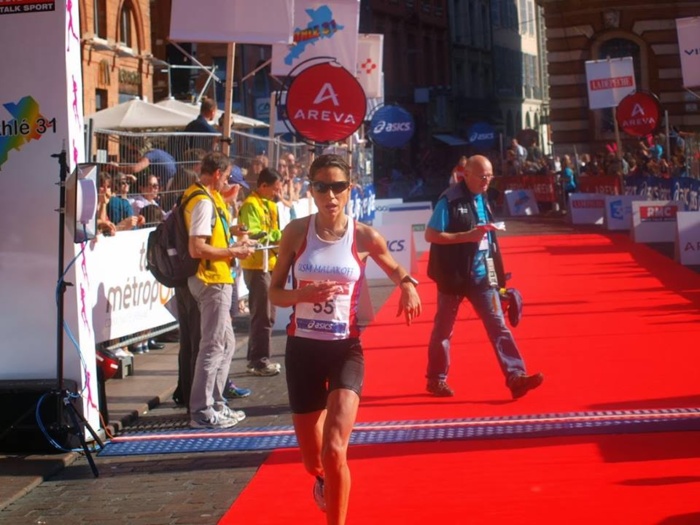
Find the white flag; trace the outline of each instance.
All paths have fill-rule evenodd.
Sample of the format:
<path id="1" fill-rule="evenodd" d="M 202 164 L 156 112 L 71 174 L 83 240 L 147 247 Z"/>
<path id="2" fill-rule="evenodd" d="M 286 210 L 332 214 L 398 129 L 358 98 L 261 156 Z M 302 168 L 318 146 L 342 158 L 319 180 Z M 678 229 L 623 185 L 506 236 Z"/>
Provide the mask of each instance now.
<path id="1" fill-rule="evenodd" d="M 357 71 L 356 75 L 366 94 L 367 98 L 376 98 L 381 97 L 383 93 L 382 84 L 383 77 L 382 73 L 383 69 L 382 59 L 383 55 L 383 34 L 360 34 L 358 37 L 357 52 Z"/>
<path id="2" fill-rule="evenodd" d="M 700 17 L 691 17 L 689 18 L 676 19 L 679 47 L 683 80 L 683 85 L 685 88 L 700 87 Z"/>
<path id="3" fill-rule="evenodd" d="M 172 0 L 170 36 L 171 41 L 211 43 L 290 44 L 294 25 L 294 0 L 265 0 L 265 7 L 261 8 L 260 3 L 249 0 Z"/>
<path id="4" fill-rule="evenodd" d="M 359 0 L 329 0 L 322 2 L 311 0 L 294 0 L 294 42 L 291 46 L 285 45 L 272 45 L 271 74 L 286 77 L 295 67 L 309 59 L 327 57 L 331 57 L 350 72 L 354 72 L 356 67 L 357 45 L 359 18 Z"/>

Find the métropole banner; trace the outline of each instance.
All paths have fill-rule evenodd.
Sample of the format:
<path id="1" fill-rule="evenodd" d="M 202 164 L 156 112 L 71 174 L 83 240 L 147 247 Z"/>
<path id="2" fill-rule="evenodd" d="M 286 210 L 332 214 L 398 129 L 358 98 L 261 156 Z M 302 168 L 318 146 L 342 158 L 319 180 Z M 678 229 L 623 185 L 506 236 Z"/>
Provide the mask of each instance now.
<path id="1" fill-rule="evenodd" d="M 16 1 L 0 0 L 0 32 L 4 42 L 12 42 L 12 48 L 0 53 L 0 69 L 3 79 L 0 85 L 0 182 L 4 190 L 0 193 L 0 222 L 4 231 L 0 238 L 0 288 L 3 299 L 0 303 L 0 379 L 52 379 L 57 377 L 57 292 L 59 260 L 59 165 L 56 156 L 64 149 L 71 172 L 84 158 L 80 27 L 77 1 L 67 0 L 43 1 Z M 81 348 L 82 360 L 69 338 L 64 335 L 64 378 L 77 381 L 84 397 L 84 413 L 92 425 L 99 423 L 96 407 L 95 359 L 92 323 L 85 306 L 90 284 L 90 268 L 84 255 L 69 267 L 80 246 L 74 246 L 67 230 L 63 266 L 68 271 L 65 280 L 71 284 L 64 295 L 64 320 Z"/>
<path id="2" fill-rule="evenodd" d="M 298 65 L 311 58 L 331 57 L 347 70 L 354 72 L 357 66 L 357 51 L 359 16 L 359 0 L 330 0 L 323 2 L 311 0 L 295 0 L 294 5 L 293 45 L 272 45 L 272 54 L 271 71 L 272 75 L 287 76 Z M 259 10 L 257 2 L 249 2 Z M 268 8 L 263 11 L 271 18 Z"/>
<path id="3" fill-rule="evenodd" d="M 589 109 L 598 109 L 616 107 L 621 100 L 636 89 L 633 59 L 629 57 L 621 58 L 590 61 L 585 62 L 589 105 Z"/>
<path id="4" fill-rule="evenodd" d="M 357 77 L 368 99 L 369 98 L 378 98 L 383 96 L 383 79 L 382 75 L 383 69 L 383 34 L 361 34 L 358 36 L 357 51 Z"/>
<path id="5" fill-rule="evenodd" d="M 685 88 L 700 87 L 700 17 L 690 17 L 688 18 L 676 19 L 676 25 L 677 29 L 683 82 Z"/>
<path id="6" fill-rule="evenodd" d="M 294 25 L 293 15 L 294 9 L 294 0 L 264 0 L 264 6 L 259 2 L 248 0 L 172 0 L 170 32 L 170 39 L 174 41 L 191 42 L 268 44 L 290 44 Z"/>

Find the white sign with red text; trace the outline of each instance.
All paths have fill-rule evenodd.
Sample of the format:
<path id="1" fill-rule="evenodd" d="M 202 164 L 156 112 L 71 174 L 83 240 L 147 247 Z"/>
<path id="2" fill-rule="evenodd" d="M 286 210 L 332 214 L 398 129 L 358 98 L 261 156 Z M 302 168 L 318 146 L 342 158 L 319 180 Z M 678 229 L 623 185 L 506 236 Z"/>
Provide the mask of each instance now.
<path id="1" fill-rule="evenodd" d="M 594 193 L 570 193 L 568 202 L 569 216 L 572 224 L 597 224 L 602 225 L 604 221 L 605 211 L 605 199 L 606 195 Z"/>
<path id="2" fill-rule="evenodd" d="M 636 90 L 633 59 L 628 57 L 603 60 L 585 61 L 589 109 L 598 109 L 616 107 L 623 98 Z"/>
<path id="3" fill-rule="evenodd" d="M 679 262 L 684 265 L 700 265 L 700 212 L 696 211 L 679 211 L 677 214 L 677 220 L 676 255 Z"/>
<path id="4" fill-rule="evenodd" d="M 677 215 L 679 211 L 683 209 L 683 203 L 677 201 L 655 200 L 637 201 L 632 202 L 632 237 L 635 242 L 640 243 L 667 242 L 674 242 L 676 238 L 677 224 Z"/>

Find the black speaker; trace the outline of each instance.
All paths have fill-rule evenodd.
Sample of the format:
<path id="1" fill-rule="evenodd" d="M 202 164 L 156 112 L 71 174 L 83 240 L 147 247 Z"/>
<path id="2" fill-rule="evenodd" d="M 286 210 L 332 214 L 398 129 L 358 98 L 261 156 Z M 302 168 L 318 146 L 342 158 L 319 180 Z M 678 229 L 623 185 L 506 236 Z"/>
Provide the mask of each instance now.
<path id="1" fill-rule="evenodd" d="M 57 380 L 36 379 L 38 380 L 4 380 L 0 381 L 0 452 L 22 454 L 47 454 L 64 452 L 51 444 L 51 440 L 64 449 L 73 449 L 81 446 L 79 438 L 73 429 L 71 419 L 64 405 L 63 395 L 58 390 Z M 72 392 L 77 392 L 77 385 L 75 381 L 65 379 L 63 388 Z"/>

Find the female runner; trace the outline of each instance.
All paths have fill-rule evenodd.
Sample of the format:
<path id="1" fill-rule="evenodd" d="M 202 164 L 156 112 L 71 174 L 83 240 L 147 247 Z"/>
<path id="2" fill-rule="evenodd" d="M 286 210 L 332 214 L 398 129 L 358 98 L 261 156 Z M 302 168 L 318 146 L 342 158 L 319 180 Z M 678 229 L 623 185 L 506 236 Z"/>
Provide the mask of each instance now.
<path id="1" fill-rule="evenodd" d="M 364 362 L 357 321 L 357 306 L 367 258 L 371 257 L 393 282 L 402 288 L 397 316 L 404 313 L 407 325 L 421 313 L 421 302 L 415 288 L 417 282 L 393 258 L 383 237 L 372 227 L 352 220 L 344 211 L 350 194 L 350 167 L 339 155 L 321 155 L 312 163 L 309 173 L 311 194 L 318 209 L 317 214 L 291 221 L 284 230 L 279 247 L 278 261 L 272 276 L 269 296 L 272 303 L 281 307 L 294 307 L 288 328 L 285 362 L 287 384 L 295 431 L 306 470 L 316 478 L 313 494 L 317 504 L 327 514 L 327 525 L 343 525 L 346 521 L 351 481 L 347 460 L 349 439 L 357 414 L 364 373 Z M 293 277 L 293 289 L 284 289 L 290 269 Z"/>

